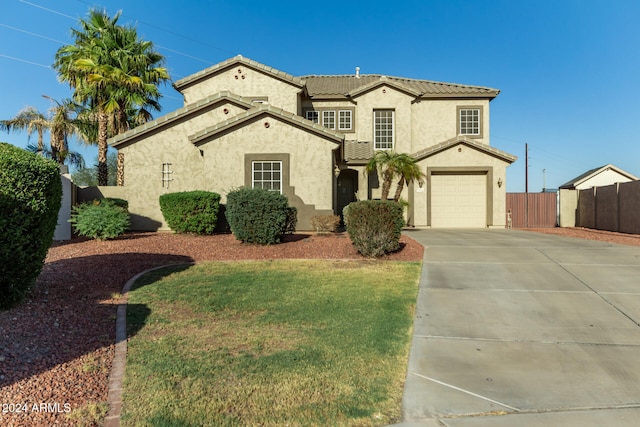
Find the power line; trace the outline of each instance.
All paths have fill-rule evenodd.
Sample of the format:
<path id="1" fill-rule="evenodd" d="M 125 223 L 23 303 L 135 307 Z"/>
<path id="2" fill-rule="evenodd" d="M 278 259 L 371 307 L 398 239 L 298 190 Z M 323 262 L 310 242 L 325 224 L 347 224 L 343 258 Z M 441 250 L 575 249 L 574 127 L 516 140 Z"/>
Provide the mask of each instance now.
<path id="1" fill-rule="evenodd" d="M 184 39 L 214 49 L 233 55 L 234 53 L 221 47 L 212 45 L 203 41 L 199 39 L 194 38 L 178 33 L 172 30 L 168 29 L 143 21 L 135 19 L 136 21 L 150 27 Z M 76 0 L 79 2 L 91 6 L 100 6 L 106 10 L 107 8 L 101 5 L 100 5 L 82 0 Z M 128 17 L 123 14 L 122 17 Z M 210 60 L 209 63 L 213 63 Z"/>
<path id="2" fill-rule="evenodd" d="M 0 57 L 3 57 L 12 60 L 29 64 L 49 69 L 51 69 L 51 67 L 46 65 L 41 64 L 31 61 L 26 60 L 19 58 L 2 54 L 0 54 Z"/>
<path id="3" fill-rule="evenodd" d="M 28 31 L 18 28 L 14 27 L 4 24 L 0 23 L 0 26 L 9 29 L 19 32 L 20 32 L 36 37 L 62 44 L 65 44 L 65 42 L 45 36 Z"/>
<path id="4" fill-rule="evenodd" d="M 78 19 L 77 18 L 65 14 L 45 7 L 29 2 L 25 0 L 17 0 L 28 5 L 59 15 L 74 20 Z"/>

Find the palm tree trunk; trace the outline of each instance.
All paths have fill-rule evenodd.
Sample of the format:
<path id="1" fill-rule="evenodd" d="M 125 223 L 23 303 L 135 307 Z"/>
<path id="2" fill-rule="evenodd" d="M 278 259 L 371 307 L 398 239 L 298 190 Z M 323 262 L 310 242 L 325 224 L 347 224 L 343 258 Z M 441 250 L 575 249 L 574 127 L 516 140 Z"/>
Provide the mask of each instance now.
<path id="1" fill-rule="evenodd" d="M 383 182 L 381 196 L 381 200 L 388 200 L 388 195 L 390 191 L 391 183 L 392 183 L 393 175 L 392 171 L 388 168 L 384 171 L 383 176 Z"/>
<path id="2" fill-rule="evenodd" d="M 107 153 L 108 149 L 107 141 L 108 129 L 108 116 L 101 108 L 98 112 L 98 186 L 104 186 L 108 185 Z"/>
<path id="3" fill-rule="evenodd" d="M 43 156 L 44 154 L 44 148 L 43 133 L 44 133 L 43 129 L 39 128 L 38 131 L 38 149 L 37 154 Z"/>
<path id="4" fill-rule="evenodd" d="M 404 186 L 405 180 L 404 176 L 400 176 L 400 179 L 397 185 L 395 194 L 394 199 L 395 202 L 398 202 L 401 196 L 402 191 Z"/>
<path id="5" fill-rule="evenodd" d="M 117 157 L 117 186 L 124 186 L 124 153 L 120 152 L 118 152 Z"/>

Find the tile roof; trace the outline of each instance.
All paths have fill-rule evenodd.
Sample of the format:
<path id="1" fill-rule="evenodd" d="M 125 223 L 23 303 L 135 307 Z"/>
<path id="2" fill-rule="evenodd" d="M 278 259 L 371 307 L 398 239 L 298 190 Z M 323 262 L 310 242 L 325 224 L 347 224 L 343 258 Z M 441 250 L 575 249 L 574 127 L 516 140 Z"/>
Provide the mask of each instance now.
<path id="1" fill-rule="evenodd" d="M 373 144 L 368 141 L 361 141 L 349 140 L 344 142 L 344 160 L 348 162 L 358 162 L 367 161 L 373 157 Z"/>
<path id="2" fill-rule="evenodd" d="M 338 96 L 343 97 L 351 97 L 382 84 L 386 84 L 407 92 L 417 97 L 428 98 L 467 97 L 495 98 L 500 90 L 491 88 L 456 84 L 379 75 L 335 75 L 310 75 L 300 77 L 305 83 L 307 92 L 310 97 L 322 98 L 323 96 L 332 97 Z"/>
<path id="3" fill-rule="evenodd" d="M 296 86 L 303 87 L 304 82 L 299 78 L 266 65 L 242 56 L 241 54 L 224 61 L 176 81 L 173 84 L 174 88 L 179 91 L 183 88 L 206 78 L 218 72 L 238 64 L 241 64 L 254 69 L 268 74 L 283 81 L 290 83 Z"/>
<path id="4" fill-rule="evenodd" d="M 192 114 L 221 101 L 230 101 L 249 110 L 254 106 L 249 98 L 245 98 L 227 91 L 223 91 L 187 105 L 172 112 L 141 125 L 124 133 L 114 136 L 108 140 L 109 145 L 116 146 L 121 144 L 133 138 L 144 134 L 151 131 L 170 124 L 190 114 Z"/>
<path id="5" fill-rule="evenodd" d="M 429 147 L 425 149 L 412 154 L 412 156 L 419 160 L 432 156 L 440 152 L 460 144 L 463 144 L 479 150 L 512 164 L 518 157 L 485 144 L 482 144 L 471 139 L 459 136 Z"/>
<path id="6" fill-rule="evenodd" d="M 301 127 L 307 130 L 331 139 L 337 143 L 341 143 L 344 138 L 343 134 L 320 125 L 295 114 L 267 104 L 260 104 L 223 122 L 218 123 L 199 132 L 189 136 L 189 140 L 195 145 L 201 144 L 209 138 L 219 133 L 248 121 L 263 114 L 267 114 L 287 122 Z"/>

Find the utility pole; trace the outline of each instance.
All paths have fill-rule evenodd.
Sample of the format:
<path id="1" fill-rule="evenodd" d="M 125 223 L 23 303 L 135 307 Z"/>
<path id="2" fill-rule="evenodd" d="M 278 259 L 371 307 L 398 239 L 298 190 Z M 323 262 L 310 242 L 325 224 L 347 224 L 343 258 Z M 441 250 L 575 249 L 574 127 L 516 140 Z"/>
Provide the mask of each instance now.
<path id="1" fill-rule="evenodd" d="M 525 143 L 525 228 L 529 228 L 529 219 L 528 198 L 529 198 L 528 191 L 528 168 L 529 170 L 528 161 L 528 143 Z"/>
<path id="2" fill-rule="evenodd" d="M 543 186 L 542 191 L 545 192 L 546 190 L 546 168 L 544 168 L 542 169 L 543 175 Z"/>

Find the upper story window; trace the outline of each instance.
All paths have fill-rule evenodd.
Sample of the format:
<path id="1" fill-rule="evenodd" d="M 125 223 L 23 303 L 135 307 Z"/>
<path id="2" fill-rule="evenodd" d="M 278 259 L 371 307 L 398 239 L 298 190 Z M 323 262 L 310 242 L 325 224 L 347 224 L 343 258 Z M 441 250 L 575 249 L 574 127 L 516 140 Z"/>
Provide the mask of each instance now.
<path id="1" fill-rule="evenodd" d="M 458 134 L 473 137 L 482 137 L 482 107 L 458 107 Z"/>
<path id="2" fill-rule="evenodd" d="M 350 110 L 339 110 L 338 113 L 338 129 L 341 130 L 351 130 L 352 128 L 352 111 Z"/>
<path id="3" fill-rule="evenodd" d="M 329 111 L 322 111 L 322 125 L 330 129 L 335 129 L 336 127 L 336 112 L 332 110 L 327 110 Z"/>
<path id="4" fill-rule="evenodd" d="M 282 161 L 252 161 L 252 188 L 260 188 L 271 191 L 277 191 L 282 193 Z"/>
<path id="5" fill-rule="evenodd" d="M 303 114 L 306 119 L 316 123 L 318 123 L 330 129 L 336 129 L 343 132 L 355 132 L 355 125 L 354 121 L 355 109 L 354 107 L 315 107 L 318 109 L 303 109 Z"/>
<path id="6" fill-rule="evenodd" d="M 319 123 L 319 112 L 314 110 L 308 110 L 310 111 L 306 111 L 306 119 L 311 121 L 315 123 Z"/>
<path id="7" fill-rule="evenodd" d="M 394 110 L 374 110 L 374 149 L 383 150 L 393 149 L 394 141 Z"/>

